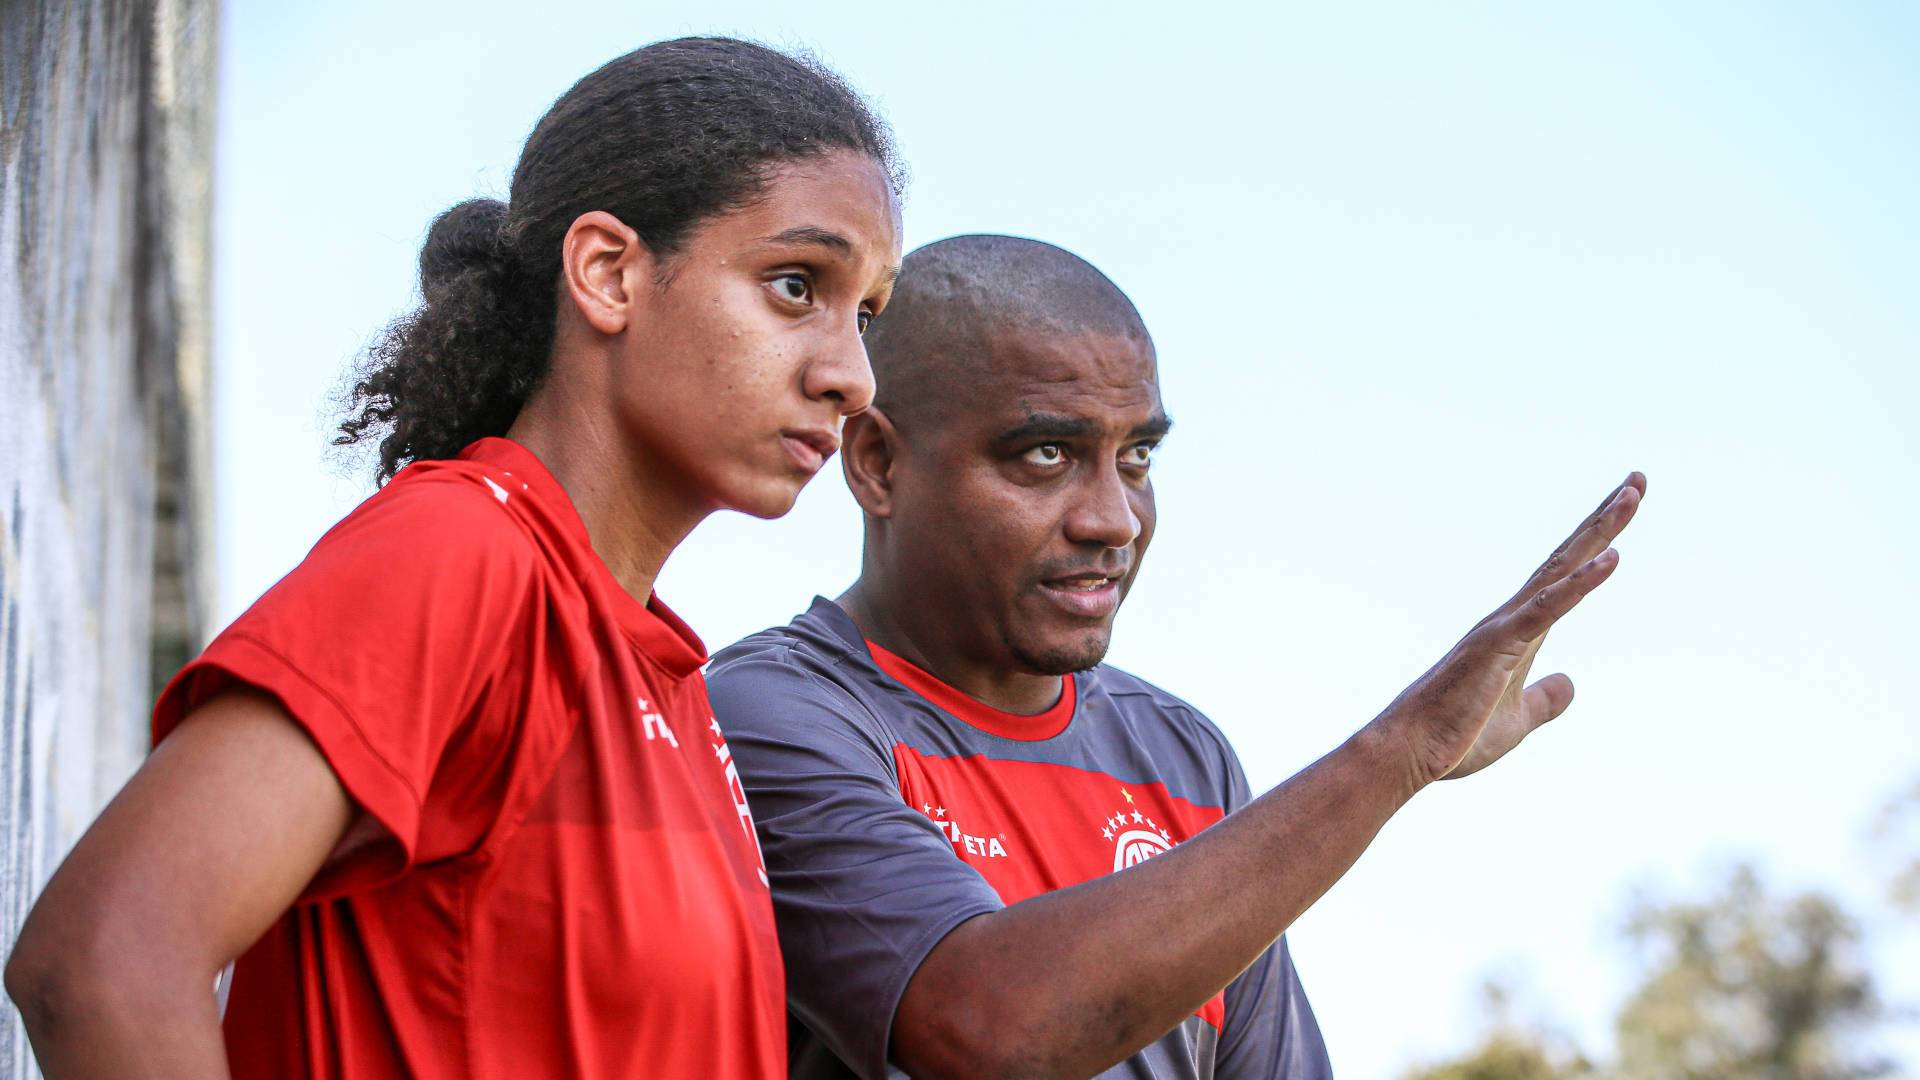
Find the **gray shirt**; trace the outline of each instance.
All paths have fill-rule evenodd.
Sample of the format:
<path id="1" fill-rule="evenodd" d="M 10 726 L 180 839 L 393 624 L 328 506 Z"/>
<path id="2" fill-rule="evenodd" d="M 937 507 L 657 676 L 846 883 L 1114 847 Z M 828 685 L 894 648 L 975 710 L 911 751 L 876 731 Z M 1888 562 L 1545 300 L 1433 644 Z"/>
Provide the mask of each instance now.
<path id="1" fill-rule="evenodd" d="M 1043 892 L 1073 885 L 1162 853 L 1249 801 L 1248 788 L 1235 754 L 1213 724 L 1185 702 L 1106 664 L 1068 677 L 1060 704 L 1038 718 L 998 713 L 864 641 L 851 619 L 834 603 L 818 598 L 794 623 L 755 635 L 718 653 L 708 670 L 709 697 L 730 742 L 759 829 L 787 971 L 791 1076 L 805 1078 L 903 1076 L 887 1057 L 892 1018 L 909 979 L 933 947 L 960 922 Z M 1201 1010 L 1103 1077 L 1319 1080 L 1332 1075 L 1327 1053 L 1283 938 Z"/>

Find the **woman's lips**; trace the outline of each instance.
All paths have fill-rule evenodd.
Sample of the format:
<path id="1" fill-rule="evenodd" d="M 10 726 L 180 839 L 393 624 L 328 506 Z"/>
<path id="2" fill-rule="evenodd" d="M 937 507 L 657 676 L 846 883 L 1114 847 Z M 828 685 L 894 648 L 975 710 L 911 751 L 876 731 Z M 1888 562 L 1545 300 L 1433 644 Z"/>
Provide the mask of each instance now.
<path id="1" fill-rule="evenodd" d="M 789 455 L 798 467 L 809 473 L 817 472 L 838 448 L 838 438 L 831 433 L 822 431 L 791 431 L 782 433 L 781 440 Z"/>

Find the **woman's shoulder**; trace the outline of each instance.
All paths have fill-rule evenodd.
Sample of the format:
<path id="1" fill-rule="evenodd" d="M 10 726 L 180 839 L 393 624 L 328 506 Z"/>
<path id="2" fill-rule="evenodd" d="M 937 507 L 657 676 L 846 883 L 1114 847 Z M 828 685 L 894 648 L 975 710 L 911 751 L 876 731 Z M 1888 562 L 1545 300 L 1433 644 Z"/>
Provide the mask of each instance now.
<path id="1" fill-rule="evenodd" d="M 445 593 L 440 583 L 464 579 L 494 595 L 517 592 L 540 575 L 541 551 L 528 527 L 490 488 L 485 471 L 464 462 L 431 462 L 436 468 L 407 468 L 326 532 L 282 585 L 325 585 L 378 582 L 386 593 L 424 591 Z"/>

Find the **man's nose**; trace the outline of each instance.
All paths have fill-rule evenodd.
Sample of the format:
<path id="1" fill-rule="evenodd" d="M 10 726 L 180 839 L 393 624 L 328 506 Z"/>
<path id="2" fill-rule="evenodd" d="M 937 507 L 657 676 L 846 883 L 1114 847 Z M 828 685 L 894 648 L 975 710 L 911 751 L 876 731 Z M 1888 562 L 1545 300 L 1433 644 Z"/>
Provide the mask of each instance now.
<path id="1" fill-rule="evenodd" d="M 875 396 L 875 380 L 863 341 L 859 335 L 856 323 L 848 329 L 830 334 L 821 351 L 808 366 L 803 377 L 803 392 L 811 399 L 833 401 L 841 415 L 851 415 L 867 408 Z"/>
<path id="2" fill-rule="evenodd" d="M 1067 538 L 1078 544 L 1097 544 L 1109 548 L 1129 547 L 1141 534 L 1142 522 L 1134 507 L 1129 486 L 1121 476 L 1117 464 L 1090 471 L 1066 523 Z"/>

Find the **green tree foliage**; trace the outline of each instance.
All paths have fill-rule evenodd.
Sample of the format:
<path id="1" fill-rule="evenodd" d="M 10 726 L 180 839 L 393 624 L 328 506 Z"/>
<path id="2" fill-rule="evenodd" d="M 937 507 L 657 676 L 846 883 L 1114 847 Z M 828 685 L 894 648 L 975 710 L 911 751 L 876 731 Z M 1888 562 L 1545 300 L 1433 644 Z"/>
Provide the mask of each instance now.
<path id="1" fill-rule="evenodd" d="M 1413 1070 L 1406 1075 L 1404 1080 L 1587 1080 L 1598 1077 L 1589 1062 L 1565 1039 L 1541 1024 L 1519 1022 L 1513 1015 L 1511 989 L 1498 982 L 1489 982 L 1482 989 L 1488 1020 L 1488 1031 L 1481 1044 L 1468 1054 L 1452 1061 Z"/>
<path id="2" fill-rule="evenodd" d="M 1858 1049 L 1884 1013 L 1864 962 L 1857 926 L 1832 900 L 1817 893 L 1770 895 L 1752 868 L 1738 867 L 1707 899 L 1696 901 L 1643 901 L 1634 907 L 1625 931 L 1647 962 L 1647 978 L 1623 1005 L 1615 1024 L 1616 1046 L 1605 1065 L 1592 1066 L 1579 1052 L 1545 1031 L 1513 1023 L 1502 995 L 1490 995 L 1493 1018 L 1483 1043 L 1463 1057 L 1408 1073 L 1406 1080 L 1855 1080 L 1891 1075 L 1893 1067 Z"/>
<path id="3" fill-rule="evenodd" d="M 1650 976 L 1625 1004 L 1616 1023 L 1619 1080 L 1845 1080 L 1889 1075 L 1891 1066 L 1868 1059 L 1853 1049 L 1881 1016 L 1881 1008 L 1863 958 L 1857 926 L 1831 899 L 1816 893 L 1770 896 L 1751 867 L 1736 868 L 1716 894 L 1698 902 L 1640 903 L 1628 921 L 1628 937 L 1652 956 Z"/>
<path id="4" fill-rule="evenodd" d="M 1510 1033 L 1492 1033 L 1483 1044 L 1466 1057 L 1409 1073 L 1408 1080 L 1567 1080 L 1595 1075 L 1590 1072 L 1556 1060 L 1548 1049 L 1524 1034 Z"/>
<path id="5" fill-rule="evenodd" d="M 1891 859 L 1889 885 L 1893 902 L 1907 912 L 1920 914 L 1920 781 L 1916 781 L 1912 787 L 1889 802 L 1881 814 L 1875 829 L 1876 836 Z"/>

